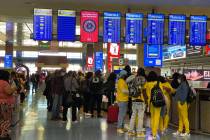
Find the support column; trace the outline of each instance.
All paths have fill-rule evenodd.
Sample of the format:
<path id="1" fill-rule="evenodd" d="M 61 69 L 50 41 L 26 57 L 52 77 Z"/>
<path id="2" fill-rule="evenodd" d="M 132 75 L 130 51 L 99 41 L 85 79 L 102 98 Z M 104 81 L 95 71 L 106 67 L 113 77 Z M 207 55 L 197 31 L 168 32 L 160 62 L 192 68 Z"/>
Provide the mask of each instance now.
<path id="1" fill-rule="evenodd" d="M 6 23 L 6 40 L 5 53 L 4 64 L 4 68 L 11 69 L 13 68 L 13 54 L 14 38 L 14 23 L 9 21 L 7 22 Z"/>
<path id="2" fill-rule="evenodd" d="M 137 60 L 137 66 L 140 67 L 144 67 L 144 45 L 137 45 L 137 50 L 136 48 L 137 52 L 136 50 Z"/>
<path id="3" fill-rule="evenodd" d="M 17 39 L 17 46 L 22 46 L 23 34 L 23 24 L 22 23 L 18 23 L 17 26 L 17 31 L 16 35 Z M 21 64 L 23 64 L 22 57 L 22 51 L 20 50 L 16 50 L 16 65 Z"/>

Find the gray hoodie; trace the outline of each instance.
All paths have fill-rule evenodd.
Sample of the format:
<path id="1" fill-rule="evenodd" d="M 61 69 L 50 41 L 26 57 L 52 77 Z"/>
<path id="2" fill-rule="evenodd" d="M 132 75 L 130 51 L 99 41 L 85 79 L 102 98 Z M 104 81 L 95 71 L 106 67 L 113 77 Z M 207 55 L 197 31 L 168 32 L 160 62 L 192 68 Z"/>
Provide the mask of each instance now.
<path id="1" fill-rule="evenodd" d="M 175 98 L 177 102 L 178 101 L 185 102 L 187 99 L 189 88 L 189 84 L 188 86 L 187 82 L 182 82 L 177 89 L 176 92 Z"/>

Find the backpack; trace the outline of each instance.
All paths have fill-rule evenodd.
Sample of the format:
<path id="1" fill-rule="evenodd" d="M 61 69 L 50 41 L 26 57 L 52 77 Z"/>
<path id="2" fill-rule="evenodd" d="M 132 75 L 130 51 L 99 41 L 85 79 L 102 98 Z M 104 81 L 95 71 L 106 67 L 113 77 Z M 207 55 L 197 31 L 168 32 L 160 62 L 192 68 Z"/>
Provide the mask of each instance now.
<path id="1" fill-rule="evenodd" d="M 81 83 L 80 88 L 81 92 L 89 92 L 89 82 L 86 78 L 85 80 L 82 80 Z"/>
<path id="2" fill-rule="evenodd" d="M 159 80 L 156 85 L 151 89 L 151 101 L 154 107 L 163 107 L 165 104 L 165 99 L 162 91 L 159 85 Z"/>
<path id="3" fill-rule="evenodd" d="M 187 103 L 192 103 L 196 98 L 196 94 L 195 90 L 191 87 L 189 85 L 189 88 L 187 98 Z"/>
<path id="4" fill-rule="evenodd" d="M 143 77 L 139 76 L 136 76 L 138 77 L 134 77 L 136 78 L 130 82 L 129 85 L 129 96 L 136 98 L 137 97 L 141 96 L 143 84 L 145 83 L 145 79 Z"/>
<path id="5" fill-rule="evenodd" d="M 94 77 L 91 82 L 91 83 L 90 87 L 92 92 L 98 94 L 101 90 L 102 86 L 102 82 L 100 78 L 98 77 Z"/>

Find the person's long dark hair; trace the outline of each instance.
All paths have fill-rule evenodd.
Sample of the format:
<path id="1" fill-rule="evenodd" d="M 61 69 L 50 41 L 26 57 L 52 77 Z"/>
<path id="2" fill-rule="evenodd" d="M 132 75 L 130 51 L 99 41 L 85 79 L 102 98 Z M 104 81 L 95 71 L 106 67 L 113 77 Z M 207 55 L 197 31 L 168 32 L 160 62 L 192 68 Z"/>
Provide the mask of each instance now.
<path id="1" fill-rule="evenodd" d="M 110 74 L 107 80 L 108 81 L 114 81 L 114 83 L 117 77 L 115 73 L 113 72 L 111 73 Z"/>
<path id="2" fill-rule="evenodd" d="M 10 75 L 10 73 L 8 71 L 4 70 L 0 70 L 0 80 L 1 80 L 5 81 L 9 83 Z"/>
<path id="3" fill-rule="evenodd" d="M 138 68 L 137 72 L 137 76 L 142 76 L 146 78 L 146 76 L 144 68 Z"/>
<path id="4" fill-rule="evenodd" d="M 186 82 L 189 87 L 189 84 L 185 75 L 183 74 L 182 73 L 179 77 L 181 81 L 181 83 L 184 82 Z"/>
<path id="5" fill-rule="evenodd" d="M 159 76 L 158 78 L 158 82 L 159 81 L 162 83 L 166 83 L 167 82 L 165 78 L 163 76 Z"/>
<path id="6" fill-rule="evenodd" d="M 158 76 L 157 76 L 156 72 L 153 71 L 149 72 L 149 73 L 147 77 L 147 81 L 149 82 L 153 82 L 158 80 Z"/>

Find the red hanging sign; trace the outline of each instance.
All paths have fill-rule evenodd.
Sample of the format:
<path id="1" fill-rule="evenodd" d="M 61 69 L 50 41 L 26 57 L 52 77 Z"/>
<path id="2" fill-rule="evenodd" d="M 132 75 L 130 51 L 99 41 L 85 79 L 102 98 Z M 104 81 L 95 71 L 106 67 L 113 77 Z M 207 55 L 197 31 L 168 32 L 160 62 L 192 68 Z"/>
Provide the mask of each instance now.
<path id="1" fill-rule="evenodd" d="M 81 42 L 90 43 L 94 43 L 98 42 L 98 38 L 99 30 L 98 28 L 99 24 L 99 13 L 94 11 L 81 11 L 80 16 L 80 40 Z"/>

